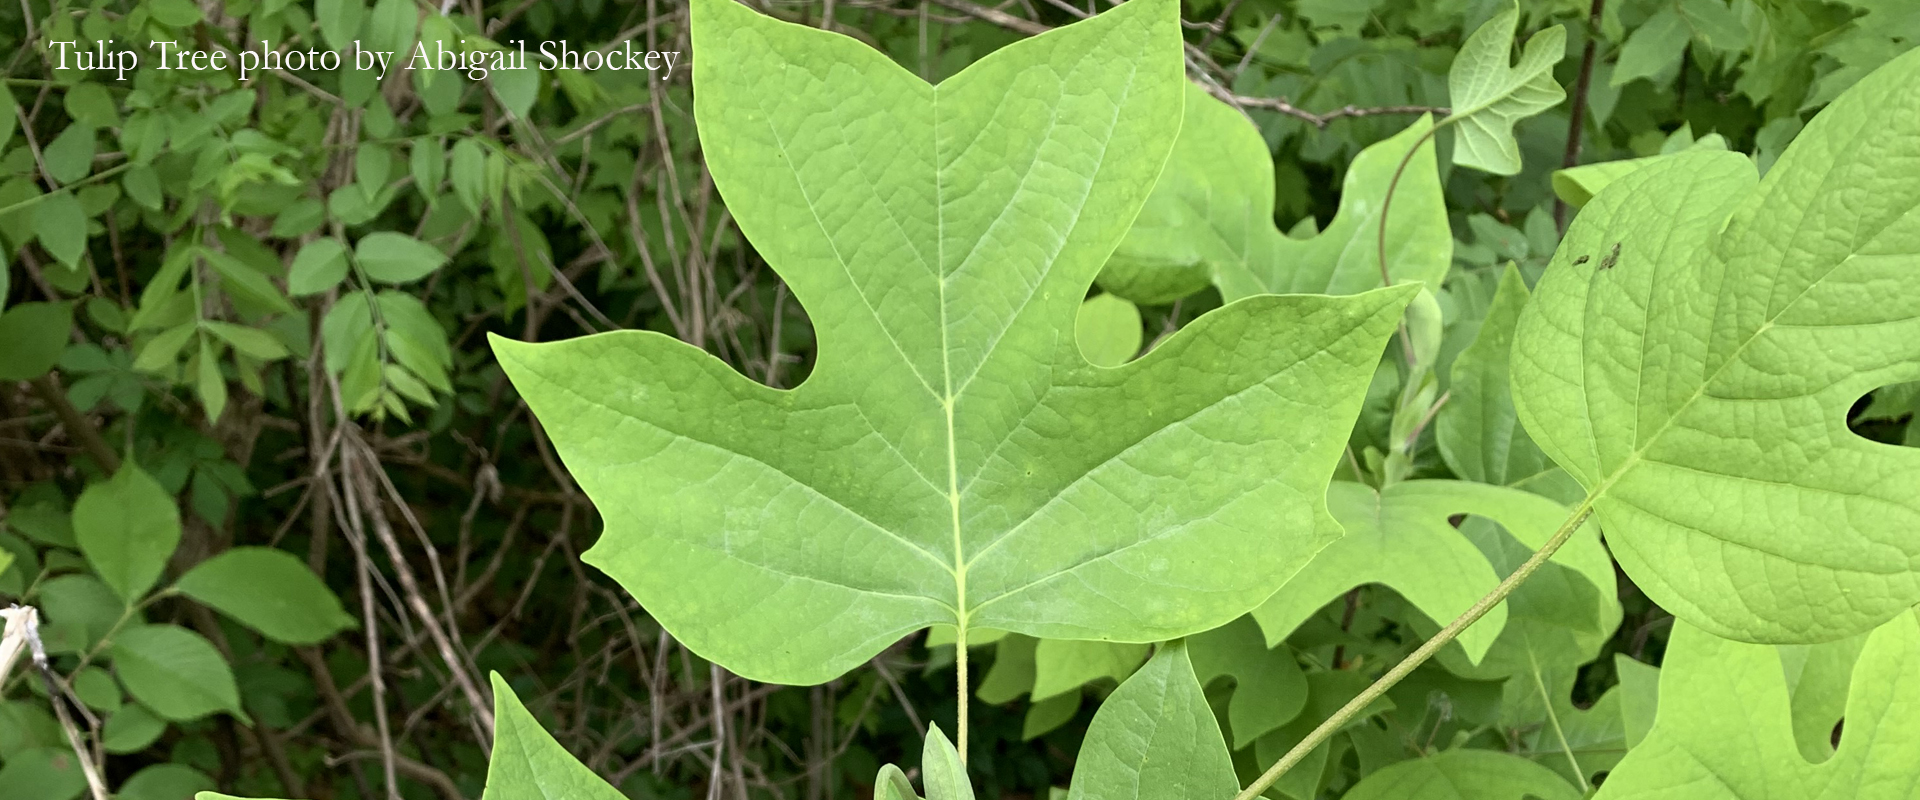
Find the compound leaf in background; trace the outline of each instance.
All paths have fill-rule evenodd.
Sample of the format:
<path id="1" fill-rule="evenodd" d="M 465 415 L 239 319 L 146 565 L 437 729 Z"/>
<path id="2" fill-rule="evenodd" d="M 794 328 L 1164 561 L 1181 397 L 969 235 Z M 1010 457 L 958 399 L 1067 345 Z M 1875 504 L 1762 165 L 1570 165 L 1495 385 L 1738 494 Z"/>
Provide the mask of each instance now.
<path id="1" fill-rule="evenodd" d="M 1275 169 L 1266 141 L 1244 114 L 1193 85 L 1186 88 L 1185 119 L 1164 173 L 1135 222 L 1098 277 L 1102 288 L 1141 304 L 1165 304 L 1215 284 L 1227 301 L 1262 293 L 1354 294 L 1381 286 L 1379 262 L 1379 214 L 1394 173 L 1412 146 L 1419 146 L 1396 188 L 1387 233 L 1388 260 L 1395 283 L 1420 281 L 1436 287 L 1449 269 L 1453 242 L 1426 118 L 1361 152 L 1346 171 L 1338 212 L 1323 232 L 1305 239 L 1289 238 L 1274 225 Z"/>
<path id="2" fill-rule="evenodd" d="M 1518 269 L 1510 264 L 1505 269 L 1473 343 L 1461 352 L 1451 368 L 1450 401 L 1442 407 L 1435 421 L 1435 443 L 1448 466 L 1459 477 L 1475 482 L 1511 486 L 1552 468 L 1551 463 L 1520 425 L 1510 393 L 1509 355 L 1517 323 L 1530 295 Z"/>
<path id="3" fill-rule="evenodd" d="M 355 244 L 354 258 L 372 281 L 393 284 L 406 283 L 426 276 L 446 263 L 448 257 L 440 249 L 408 235 L 387 230 L 366 235 Z"/>
<path id="4" fill-rule="evenodd" d="M 1512 43 L 1520 19 L 1517 1 L 1478 28 L 1463 45 L 1449 72 L 1448 82 L 1452 113 L 1444 123 L 1457 126 L 1453 163 L 1500 175 L 1518 174 L 1522 165 L 1520 147 L 1512 129 L 1517 121 L 1555 106 L 1565 98 L 1565 92 L 1553 77 L 1553 68 L 1565 55 L 1566 30 L 1557 24 L 1537 32 L 1527 41 L 1517 64 L 1510 62 Z"/>
<path id="5" fill-rule="evenodd" d="M 1610 773 L 1595 800 L 1632 800 L 1685 797 L 1689 800 L 1756 800 L 1779 797 L 1861 800 L 1910 800 L 1920 788 L 1914 767 L 1920 759 L 1920 615 L 1907 610 L 1872 631 L 1852 671 L 1839 747 L 1822 763 L 1810 763 L 1796 746 L 1792 704 L 1779 648 L 1722 639 L 1683 621 L 1676 622 L 1660 676 L 1659 707 L 1651 733 Z"/>
<path id="6" fill-rule="evenodd" d="M 111 479 L 87 487 L 75 503 L 72 522 L 78 546 L 101 579 L 128 605 L 140 600 L 157 581 L 181 539 L 181 523 L 176 501 L 159 483 L 131 461 L 126 461 Z"/>
<path id="7" fill-rule="evenodd" d="M 1066 800 L 1225 800 L 1238 792 L 1239 784 L 1229 754 L 1182 642 L 1160 644 L 1158 652 L 1099 707 L 1082 743 Z"/>
<path id="8" fill-rule="evenodd" d="M 1347 531 L 1253 613 L 1271 644 L 1279 642 L 1326 603 L 1358 585 L 1380 583 L 1394 589 L 1437 624 L 1451 622 L 1502 580 L 1487 556 L 1449 521 L 1454 515 L 1469 514 L 1501 522 L 1519 541 L 1536 547 L 1545 543 L 1569 514 L 1567 509 L 1548 499 L 1516 489 L 1457 481 L 1421 480 L 1395 483 L 1382 492 L 1354 482 L 1334 482 L 1328 489 L 1329 508 Z M 1456 639 L 1471 661 L 1478 662 L 1495 642 L 1506 623 L 1507 607 L 1499 604 Z M 1555 555 L 1555 563 L 1604 563 L 1604 555 L 1590 530 Z"/>
<path id="9" fill-rule="evenodd" d="M 1583 209 L 1541 281 L 1516 333 L 1512 369 L 1516 410 L 1537 443 L 1588 490 L 1614 556 L 1643 592 L 1680 618 L 1732 639 L 1771 642 L 1824 641 L 1868 630 L 1920 602 L 1920 494 L 1920 451 L 1868 442 L 1847 429 L 1846 413 L 1860 396 L 1920 373 L 1920 185 L 1884 165 L 1920 161 L 1920 52 L 1912 52 L 1871 75 L 1820 114 L 1760 182 L 1749 159 L 1732 153 L 1692 152 L 1669 156 L 1615 181 Z"/>
<path id="10" fill-rule="evenodd" d="M 1095 274 L 1150 191 L 1179 125 L 1183 85 L 1176 3 L 1141 0 L 999 50 L 934 88 L 853 39 L 768 18 L 726 0 L 694 3 L 696 115 L 713 177 L 743 231 L 816 319 L 821 355 L 809 379 L 792 391 L 768 389 L 700 350 L 654 332 L 623 331 L 540 345 L 493 339 L 498 358 L 609 525 L 586 559 L 614 577 L 688 647 L 752 680 L 821 683 L 854 668 L 908 632 L 934 624 L 1001 629 L 1046 638 L 1152 642 L 1217 627 L 1256 605 L 1338 533 L 1322 498 L 1380 351 L 1411 291 L 1406 287 L 1349 297 L 1256 296 L 1206 315 L 1120 369 L 1093 368 L 1078 352 L 1073 320 Z"/>
<path id="11" fill-rule="evenodd" d="M 518 699 L 515 693 L 496 672 L 491 677 L 495 706 L 493 751 L 481 800 L 541 800 L 545 798 L 565 798 L 569 800 L 624 800 L 624 796 L 576 759 L 549 734 Z"/>
<path id="12" fill-rule="evenodd" d="M 173 721 L 194 720 L 219 711 L 226 711 L 245 720 L 232 670 L 212 644 L 199 634 L 174 625 L 143 625 L 123 629 L 114 635 L 111 651 L 115 671 L 132 696 L 160 716 Z"/>
<path id="13" fill-rule="evenodd" d="M 300 645 L 315 644 L 355 625 L 338 598 L 300 559 L 285 551 L 264 547 L 237 547 L 219 554 L 193 567 L 174 585 L 180 592 L 228 615 L 277 642 Z"/>
<path id="14" fill-rule="evenodd" d="M 1490 750 L 1453 749 L 1427 757 L 1398 762 L 1371 774 L 1341 797 L 1345 800 L 1579 800 L 1582 793 L 1552 771 L 1518 756 Z"/>

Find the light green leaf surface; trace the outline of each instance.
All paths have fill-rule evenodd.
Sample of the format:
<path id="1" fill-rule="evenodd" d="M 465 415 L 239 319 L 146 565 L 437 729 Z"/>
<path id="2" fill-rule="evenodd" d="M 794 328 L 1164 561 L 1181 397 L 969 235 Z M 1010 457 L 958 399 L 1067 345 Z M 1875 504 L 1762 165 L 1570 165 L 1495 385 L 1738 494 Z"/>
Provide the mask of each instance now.
<path id="1" fill-rule="evenodd" d="M 493 752 L 481 800 L 625 800 L 624 796 L 576 759 L 549 734 L 525 707 L 497 672 L 491 678 L 495 704 Z"/>
<path id="2" fill-rule="evenodd" d="M 1142 347 L 1143 333 L 1141 314 L 1134 304 L 1115 295 L 1102 293 L 1083 302 L 1076 317 L 1076 336 L 1081 354 L 1092 365 L 1104 367 L 1117 367 L 1134 357 Z"/>
<path id="3" fill-rule="evenodd" d="M 232 670 L 212 644 L 198 634 L 175 625 L 146 625 L 122 629 L 114 635 L 112 650 L 114 669 L 132 696 L 162 717 L 176 721 L 194 720 L 219 711 L 226 711 L 244 719 Z"/>
<path id="4" fill-rule="evenodd" d="M 1253 613 L 1271 644 L 1282 640 L 1322 606 L 1355 586 L 1378 582 L 1392 588 L 1439 625 L 1451 621 L 1497 585 L 1501 578 L 1485 554 L 1448 521 L 1455 514 L 1469 514 L 1501 521 L 1521 542 L 1542 545 L 1568 516 L 1568 510 L 1551 500 L 1516 489 L 1457 481 L 1420 480 L 1395 483 L 1382 493 L 1358 483 L 1334 482 L 1328 489 L 1329 506 L 1347 534 L 1318 554 L 1310 564 Z M 1506 625 L 1507 607 L 1501 604 L 1456 639 L 1471 661 L 1480 661 Z M 1560 563 L 1605 563 L 1596 537 L 1588 536 L 1587 546 L 1564 548 L 1554 558 Z"/>
<path id="5" fill-rule="evenodd" d="M 1552 771 L 1520 757 L 1491 750 L 1454 749 L 1428 757 L 1399 762 L 1373 773 L 1343 796 L 1343 800 L 1579 800 L 1581 793 Z"/>
<path id="6" fill-rule="evenodd" d="M 183 575 L 174 587 L 182 593 L 232 617 L 273 640 L 289 644 L 315 644 L 355 625 L 336 595 L 300 559 L 285 551 L 263 547 L 236 547 L 200 563 Z"/>
<path id="7" fill-rule="evenodd" d="M 1509 61 L 1519 17 L 1518 3 L 1511 3 L 1509 8 L 1482 25 L 1466 40 L 1449 71 L 1448 83 L 1452 112 L 1449 118 L 1457 129 L 1453 163 L 1500 175 L 1518 174 L 1522 165 L 1520 147 L 1512 129 L 1516 122 L 1559 104 L 1566 94 L 1553 77 L 1553 68 L 1565 55 L 1566 30 L 1557 24 L 1537 32 L 1528 40 L 1517 63 Z"/>
<path id="8" fill-rule="evenodd" d="M 1610 773 L 1596 800 L 1766 800 L 1786 798 L 1813 800 L 1913 800 L 1920 792 L 1920 668 L 1920 614 L 1905 611 L 1872 632 L 1854 668 L 1839 748 L 1825 763 L 1809 764 L 1796 745 L 1791 700 L 1778 648 L 1725 640 L 1684 622 L 1676 623 L 1660 679 L 1660 705 L 1651 734 Z"/>
<path id="9" fill-rule="evenodd" d="M 437 248 L 406 234 L 382 230 L 363 237 L 355 244 L 354 258 L 370 279 L 379 282 L 393 284 L 406 283 L 423 277 L 447 263 L 447 256 Z"/>
<path id="10" fill-rule="evenodd" d="M 165 763 L 151 765 L 141 769 L 128 778 L 116 791 L 114 796 L 116 800 L 185 800 L 216 785 L 213 779 L 195 768 L 183 764 Z"/>
<path id="11" fill-rule="evenodd" d="M 139 600 L 156 583 L 181 538 L 181 524 L 178 508 L 172 496 L 140 467 L 127 460 L 110 480 L 89 486 L 76 501 L 73 513 L 74 534 L 81 550 L 102 580 L 129 604 Z"/>
<path id="12" fill-rule="evenodd" d="M 349 268 L 346 248 L 337 238 L 323 237 L 311 241 L 302 246 L 292 263 L 288 280 L 288 291 L 297 296 L 324 292 L 339 284 L 345 277 Z"/>
<path id="13" fill-rule="evenodd" d="M 1834 753 L 1832 735 L 1836 725 L 1842 722 L 1848 701 L 1850 679 L 1868 637 L 1865 633 L 1837 641 L 1813 645 L 1783 645 L 1778 648 L 1790 695 L 1795 741 L 1801 754 L 1814 764 L 1824 761 Z"/>
<path id="14" fill-rule="evenodd" d="M 1260 602 L 1337 532 L 1321 498 L 1371 370 L 1408 290 L 1347 297 L 1256 297 L 1208 314 L 1122 369 L 1096 369 L 1079 356 L 1072 323 L 1089 284 L 1147 195 L 1178 129 L 1182 86 L 1177 10 L 1171 0 L 1139 0 L 997 51 L 935 89 L 846 37 L 769 19 L 726 0 L 699 0 L 693 7 L 697 117 L 709 166 L 738 223 L 815 319 L 821 356 L 809 380 L 790 392 L 764 388 L 705 353 L 652 332 L 619 332 L 536 346 L 494 338 L 496 355 L 609 525 L 586 559 L 615 578 L 688 647 L 752 679 L 788 683 L 822 682 L 857 666 L 905 633 L 934 624 L 995 628 L 1049 638 L 1156 641 L 1218 626 Z"/>
<path id="15" fill-rule="evenodd" d="M 1102 704 L 1091 723 L 1079 753 L 1067 800 L 1227 800 L 1240 788 L 1229 754 L 1183 645 L 1177 641 L 1161 645 L 1155 656 Z"/>
<path id="16" fill-rule="evenodd" d="M 1610 183 L 1667 155 L 1602 162 L 1557 170 L 1552 174 L 1552 185 L 1556 196 L 1568 205 L 1577 209 L 1582 207 Z M 1681 151 L 1702 150 L 1722 151 L 1728 149 L 1724 137 L 1717 134 L 1709 134 L 1684 147 Z"/>
<path id="17" fill-rule="evenodd" d="M 1227 301 L 1262 293 L 1353 294 L 1381 286 L 1379 259 L 1379 213 L 1396 168 L 1416 144 L 1420 145 L 1395 190 L 1386 243 L 1390 273 L 1396 283 L 1420 281 L 1437 287 L 1451 260 L 1452 239 L 1430 137 L 1431 121 L 1423 118 L 1396 135 L 1366 148 L 1347 168 L 1338 212 L 1324 231 L 1307 239 L 1290 238 L 1274 227 L 1275 172 L 1268 146 L 1257 128 L 1240 112 L 1194 85 L 1186 89 L 1186 117 L 1167 166 L 1138 218 L 1098 277 L 1101 287 L 1141 304 L 1166 304 L 1215 283 Z"/>
<path id="18" fill-rule="evenodd" d="M 1227 706 L 1228 726 L 1234 750 L 1243 749 L 1262 736 L 1294 719 L 1306 704 L 1307 683 L 1291 648 L 1283 644 L 1270 648 L 1258 625 L 1251 616 L 1244 616 L 1219 628 L 1189 637 L 1186 641 L 1195 674 L 1203 687 L 1219 676 L 1234 680 L 1234 689 Z"/>
<path id="19" fill-rule="evenodd" d="M 1920 452 L 1868 442 L 1847 430 L 1845 412 L 1864 393 L 1920 375 L 1920 186 L 1883 167 L 1920 158 L 1920 51 L 1895 61 L 1854 88 L 1813 121 L 1761 182 L 1748 159 L 1731 153 L 1687 152 L 1649 165 L 1613 183 L 1581 211 L 1522 317 L 1513 352 L 1514 395 L 1521 419 L 1540 446 L 1590 491 L 1614 555 L 1639 587 L 1662 607 L 1718 634 L 1750 641 L 1821 641 L 1868 630 L 1920 600 Z"/>
<path id="20" fill-rule="evenodd" d="M 1517 267 L 1507 265 L 1474 340 L 1453 363 L 1448 403 L 1442 407 L 1435 421 L 1435 442 L 1449 469 L 1465 480 L 1500 485 L 1515 485 L 1554 467 L 1522 428 L 1514 408 L 1510 390 L 1509 357 L 1515 329 L 1530 296 Z"/>
<path id="21" fill-rule="evenodd" d="M 974 800 L 975 796 L 964 765 L 955 748 L 938 726 L 933 724 L 924 741 L 922 758 L 923 780 L 927 800 Z"/>
<path id="22" fill-rule="evenodd" d="M 1148 645 L 1100 641 L 1044 639 L 1038 642 L 1034 656 L 1035 676 L 1030 698 L 1037 702 L 1075 689 L 1094 680 L 1110 678 L 1117 682 L 1123 681 L 1148 657 Z"/>

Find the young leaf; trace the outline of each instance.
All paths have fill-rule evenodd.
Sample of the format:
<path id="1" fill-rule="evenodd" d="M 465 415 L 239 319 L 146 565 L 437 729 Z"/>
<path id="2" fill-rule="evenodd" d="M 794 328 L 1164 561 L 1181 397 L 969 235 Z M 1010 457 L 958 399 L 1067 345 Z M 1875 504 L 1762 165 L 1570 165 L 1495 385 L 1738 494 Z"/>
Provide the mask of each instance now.
<path id="1" fill-rule="evenodd" d="M 345 277 L 349 268 L 345 246 L 339 240 L 332 237 L 322 237 L 305 244 L 295 257 L 290 269 L 288 281 L 288 292 L 297 296 L 315 294 L 327 291 L 340 283 Z"/>
<path id="2" fill-rule="evenodd" d="M 1502 580 L 1486 555 L 1448 521 L 1454 514 L 1470 514 L 1499 521 L 1521 541 L 1534 546 L 1543 545 L 1569 514 L 1563 506 L 1542 497 L 1515 489 L 1457 481 L 1422 480 L 1397 483 L 1380 492 L 1359 483 L 1335 482 L 1328 489 L 1329 507 L 1347 534 L 1324 550 L 1304 569 L 1253 613 L 1271 644 L 1279 642 L 1327 602 L 1358 585 L 1380 582 L 1394 589 L 1434 621 L 1443 625 L 1460 615 Z M 1505 627 L 1508 608 L 1501 604 L 1457 638 L 1470 660 L 1480 662 Z M 1563 563 L 1584 562 L 1610 586 L 1605 556 L 1591 527 L 1585 527 L 1578 542 L 1564 546 L 1554 559 Z"/>
<path id="3" fill-rule="evenodd" d="M 316 644 L 356 624 L 346 613 L 336 595 L 300 560 L 286 551 L 263 547 L 235 547 L 198 564 L 174 585 L 180 592 L 230 616 L 277 642 L 300 645 Z"/>
<path id="4" fill-rule="evenodd" d="M 624 800 L 624 796 L 582 764 L 548 734 L 499 675 L 495 672 L 491 677 L 495 706 L 493 754 L 481 800 L 532 800 L 536 798 L 565 798 L 569 800 Z"/>
<path id="5" fill-rule="evenodd" d="M 955 748 L 936 724 L 931 726 L 924 741 L 922 758 L 923 782 L 926 792 L 926 800 L 974 800 L 975 796 L 963 764 Z"/>
<path id="6" fill-rule="evenodd" d="M 1813 121 L 1760 183 L 1749 160 L 1732 153 L 1689 152 L 1656 161 L 1611 184 L 1580 212 L 1522 317 L 1513 352 L 1513 389 L 1519 416 L 1542 448 L 1587 488 L 1616 559 L 1644 592 L 1674 615 L 1726 637 L 1771 642 L 1830 640 L 1869 629 L 1920 602 L 1920 496 L 1907 489 L 1920 480 L 1920 452 L 1871 443 L 1846 429 L 1845 412 L 1859 397 L 1880 386 L 1920 376 L 1920 282 L 1911 281 L 1920 249 L 1920 185 L 1883 166 L 1919 158 L 1920 51 L 1898 59 L 1857 85 Z"/>
<path id="7" fill-rule="evenodd" d="M 73 508 L 73 527 L 79 547 L 101 579 L 129 604 L 139 601 L 157 581 L 182 536 L 178 508 L 173 498 L 158 482 L 129 460 L 107 481 L 91 485 L 80 495 Z"/>
<path id="8" fill-rule="evenodd" d="M 1346 297 L 1252 297 L 1205 316 L 1121 369 L 1095 369 L 1079 355 L 1072 322 L 1094 274 L 1145 198 L 1177 130 L 1183 84 L 1175 2 L 1134 0 L 1086 21 L 1004 47 L 935 88 L 846 37 L 769 19 L 727 0 L 694 3 L 696 115 L 713 177 L 743 230 L 820 324 L 820 358 L 809 380 L 790 392 L 767 389 L 696 349 L 653 332 L 624 331 L 542 345 L 492 339 L 498 358 L 609 525 L 586 559 L 618 580 L 688 647 L 754 680 L 815 684 L 846 672 L 907 632 L 942 623 L 1064 638 L 1149 642 L 1216 627 L 1259 603 L 1336 533 L 1322 497 L 1380 348 L 1412 291 L 1402 288 Z"/>
<path id="9" fill-rule="evenodd" d="M 1539 31 L 1527 41 L 1517 65 L 1508 62 L 1519 19 L 1518 2 L 1511 2 L 1509 8 L 1482 25 L 1466 40 L 1449 71 L 1448 83 L 1452 112 L 1448 119 L 1458 127 L 1453 163 L 1500 175 L 1518 174 L 1522 165 L 1519 144 L 1513 133 L 1514 123 L 1559 104 L 1566 96 L 1551 70 L 1565 55 L 1565 29 L 1557 25 Z"/>
<path id="10" fill-rule="evenodd" d="M 1743 800 L 1774 797 L 1910 800 L 1916 787 L 1914 765 L 1920 763 L 1920 719 L 1910 712 L 1920 703 L 1920 614 L 1904 611 L 1872 632 L 1857 662 L 1845 702 L 1845 725 L 1838 748 L 1824 763 L 1810 764 L 1796 747 L 1791 704 L 1778 648 L 1725 640 L 1682 621 L 1676 623 L 1660 678 L 1660 705 L 1651 734 L 1610 773 L 1595 800 L 1634 800 L 1685 796 L 1690 800 Z"/>
<path id="11" fill-rule="evenodd" d="M 198 634 L 175 625 L 144 625 L 123 629 L 114 635 L 112 649 L 114 669 L 132 696 L 162 717 L 176 721 L 194 720 L 218 711 L 226 711 L 245 720 L 232 670 L 212 644 Z"/>
<path id="12" fill-rule="evenodd" d="M 1086 732 L 1069 789 L 1068 800 L 1224 800 L 1240 789 L 1229 754 L 1181 641 L 1162 644 L 1155 656 L 1102 704 Z"/>
<path id="13" fill-rule="evenodd" d="M 1457 476 L 1471 481 L 1499 485 L 1515 485 L 1554 467 L 1521 426 L 1514 410 L 1509 377 L 1509 354 L 1518 320 L 1529 299 L 1528 289 L 1517 268 L 1508 265 L 1474 340 L 1454 362 L 1451 373 L 1450 401 L 1442 407 L 1435 421 L 1435 439 L 1442 457 Z"/>
<path id="14" fill-rule="evenodd" d="M 1431 121 L 1422 118 L 1400 133 L 1364 149 L 1347 169 L 1338 212 L 1325 231 L 1306 239 L 1289 238 L 1274 227 L 1275 170 L 1265 138 L 1241 112 L 1192 85 L 1186 88 L 1185 119 L 1164 172 L 1135 222 L 1098 276 L 1101 287 L 1139 304 L 1165 304 L 1215 284 L 1228 302 L 1255 294 L 1305 292 L 1352 295 L 1381 285 L 1379 266 L 1379 211 L 1395 172 L 1412 147 L 1419 145 L 1396 187 L 1387 234 L 1388 264 L 1396 283 L 1419 281 L 1437 286 L 1449 267 L 1453 243 L 1430 137 Z"/>
<path id="15" fill-rule="evenodd" d="M 1518 756 L 1490 750 L 1453 749 L 1432 756 L 1399 762 L 1371 774 L 1343 796 L 1343 800 L 1580 800 L 1582 793 L 1552 771 Z"/>

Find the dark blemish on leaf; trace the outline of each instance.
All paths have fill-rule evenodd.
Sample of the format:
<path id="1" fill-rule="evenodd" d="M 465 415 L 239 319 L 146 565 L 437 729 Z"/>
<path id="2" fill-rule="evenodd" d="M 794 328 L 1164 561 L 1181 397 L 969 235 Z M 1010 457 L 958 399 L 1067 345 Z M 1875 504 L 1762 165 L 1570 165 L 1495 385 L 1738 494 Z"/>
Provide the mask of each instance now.
<path id="1" fill-rule="evenodd" d="M 1582 255 L 1572 262 L 1573 267 L 1586 263 L 1590 260 L 1590 256 L 1586 255 Z"/>
<path id="2" fill-rule="evenodd" d="M 1601 262 L 1596 270 L 1605 270 L 1610 269 L 1617 265 L 1621 251 L 1621 243 L 1617 242 L 1613 246 L 1611 252 Z"/>

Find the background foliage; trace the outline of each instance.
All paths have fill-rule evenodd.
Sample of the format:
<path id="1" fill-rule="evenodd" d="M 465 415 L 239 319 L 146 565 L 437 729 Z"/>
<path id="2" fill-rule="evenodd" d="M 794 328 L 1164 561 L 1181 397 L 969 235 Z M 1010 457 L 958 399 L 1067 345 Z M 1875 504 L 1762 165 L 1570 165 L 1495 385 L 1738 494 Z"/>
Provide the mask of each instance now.
<path id="1" fill-rule="evenodd" d="M 809 375 L 815 351 L 807 317 L 730 222 L 694 138 L 689 73 L 511 73 L 277 71 L 250 76 L 141 68 L 128 74 L 55 68 L 49 41 L 189 41 L 204 49 L 342 47 L 356 38 L 402 51 L 418 40 L 477 50 L 520 38 L 687 53 L 685 7 L 669 2 L 160 1 L 27 3 L 0 8 L 8 93 L 0 99 L 0 479 L 6 488 L 0 595 L 44 610 L 47 644 L 121 798 L 172 800 L 200 788 L 283 798 L 478 797 L 485 774 L 496 670 L 567 749 L 632 797 L 866 796 L 881 762 L 915 763 L 926 724 L 954 716 L 951 635 L 912 636 L 852 674 L 817 688 L 766 686 L 731 676 L 680 647 L 612 582 L 578 559 L 602 526 L 484 346 L 486 332 L 535 342 L 618 328 L 652 328 L 704 348 L 761 382 L 789 388 Z M 1331 504 L 1351 533 L 1368 517 L 1457 530 L 1454 546 L 1503 573 L 1525 556 L 1521 504 L 1566 497 L 1564 478 L 1520 442 L 1502 459 L 1459 458 L 1483 432 L 1445 406 L 1504 382 L 1503 346 L 1569 212 L 1603 176 L 1557 168 L 1701 148 L 1747 151 L 1765 169 L 1820 106 L 1920 38 L 1920 9 L 1902 0 L 1562 0 L 1524 5 L 1518 37 L 1564 25 L 1566 55 L 1553 70 L 1570 99 L 1519 122 L 1516 175 L 1461 169 L 1452 135 L 1434 138 L 1452 254 L 1438 308 L 1437 381 L 1409 389 L 1388 362 L 1350 439 L 1348 477 L 1396 484 L 1383 493 L 1344 483 Z M 1565 575 L 1516 600 L 1487 660 L 1443 653 L 1273 792 L 1293 797 L 1359 797 L 1419 769 L 1474 771 L 1494 751 L 1537 762 L 1536 795 L 1594 781 L 1647 731 L 1671 618 L 1624 578 L 1580 604 L 1552 595 L 1598 584 Z M 1362 151 L 1451 101 L 1446 74 L 1468 34 L 1504 7 L 1493 0 L 1225 0 L 1184 6 L 1191 77 L 1250 116 L 1272 157 L 1274 224 L 1300 238 L 1335 222 Z M 1194 639 L 1190 650 L 1245 778 L 1432 631 L 1419 565 L 1283 603 Z M 1064 784 L 1096 701 L 1147 660 L 1147 647 L 1007 637 L 979 644 L 971 770 L 982 796 L 1036 796 Z M 1086 16 L 1088 8 L 1061 0 L 901 2 L 756 3 L 763 12 L 855 36 L 933 81 L 1024 35 Z M 38 681 L 17 670 L 0 700 L 0 800 L 78 798 L 86 788 Z M 1919 394 L 1908 384 L 1863 397 L 1850 417 L 1857 432 L 1887 443 L 1920 444 Z M 1140 309 L 1149 344 L 1220 302 L 1216 289 Z M 1842 684 L 1866 641 L 1862 638 L 1806 651 L 1805 669 Z M 1433 499 L 1449 478 L 1501 485 L 1530 501 Z M 1810 758 L 1833 752 L 1833 726 L 1809 722 L 1794 740 Z M 1802 694 L 1817 722 L 1836 702 Z M 1570 624 L 1556 609 L 1592 609 Z"/>

